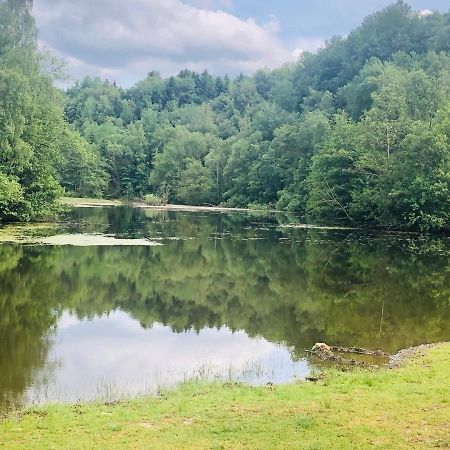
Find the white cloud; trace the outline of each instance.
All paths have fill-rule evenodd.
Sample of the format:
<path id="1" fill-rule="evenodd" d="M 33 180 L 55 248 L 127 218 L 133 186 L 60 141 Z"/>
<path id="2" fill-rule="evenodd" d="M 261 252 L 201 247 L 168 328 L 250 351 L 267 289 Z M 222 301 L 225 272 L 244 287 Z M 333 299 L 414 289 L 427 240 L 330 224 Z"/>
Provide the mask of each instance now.
<path id="1" fill-rule="evenodd" d="M 420 12 L 420 16 L 424 17 L 429 16 L 434 14 L 433 11 L 429 10 L 430 9 L 426 9 L 421 11 Z"/>
<path id="2" fill-rule="evenodd" d="M 325 45 L 325 41 L 321 38 L 311 37 L 313 38 L 298 38 L 295 42 L 296 47 L 294 51 L 294 55 L 301 56 L 305 52 L 309 52 L 314 53 Z"/>
<path id="3" fill-rule="evenodd" d="M 234 5 L 232 1 L 233 0 L 192 0 L 192 3 L 195 7 L 204 9 L 215 10 L 220 9 L 229 10 L 234 9 Z"/>
<path id="4" fill-rule="evenodd" d="M 279 28 L 279 22 L 272 16 L 268 24 L 260 25 L 251 19 L 243 20 L 223 10 L 204 9 L 210 4 L 229 9 L 233 6 L 230 0 L 220 0 L 216 2 L 202 1 L 203 7 L 188 5 L 178 0 L 105 0 L 68 2 L 64 0 L 36 0 L 34 10 L 41 39 L 45 44 L 67 59 L 69 69 L 77 77 L 89 73 L 113 78 L 126 84 L 142 77 L 151 70 L 159 70 L 165 75 L 174 73 L 186 67 L 195 70 L 207 69 L 214 73 L 227 73 L 252 72 L 261 67 L 274 67 L 293 59 L 292 53 L 282 45 L 275 35 Z"/>
<path id="5" fill-rule="evenodd" d="M 274 15 L 270 15 L 269 19 L 271 19 L 264 25 L 265 31 L 266 29 L 269 33 L 273 33 L 274 34 L 279 32 L 281 28 L 281 25 L 278 19 Z"/>

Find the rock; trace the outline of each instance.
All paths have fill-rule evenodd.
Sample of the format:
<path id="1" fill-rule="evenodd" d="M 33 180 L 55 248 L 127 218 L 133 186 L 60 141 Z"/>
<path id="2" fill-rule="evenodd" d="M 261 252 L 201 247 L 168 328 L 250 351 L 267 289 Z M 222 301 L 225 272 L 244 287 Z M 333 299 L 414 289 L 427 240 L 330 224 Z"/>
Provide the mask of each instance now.
<path id="1" fill-rule="evenodd" d="M 311 352 L 316 353 L 324 353 L 331 354 L 333 353 L 332 350 L 330 346 L 324 343 L 317 343 L 312 347 Z"/>
<path id="2" fill-rule="evenodd" d="M 344 358 L 339 353 L 355 354 L 364 355 L 385 356 L 386 354 L 379 350 L 374 351 L 356 347 L 344 347 L 330 346 L 325 343 L 316 343 L 309 352 L 312 355 L 316 358 L 326 361 L 332 361 L 341 364 L 346 364 L 352 366 L 375 367 L 364 361 L 359 361 L 352 358 Z"/>
<path id="3" fill-rule="evenodd" d="M 318 382 L 320 379 L 320 377 L 316 376 L 308 376 L 310 377 L 306 377 L 306 381 L 311 382 Z"/>

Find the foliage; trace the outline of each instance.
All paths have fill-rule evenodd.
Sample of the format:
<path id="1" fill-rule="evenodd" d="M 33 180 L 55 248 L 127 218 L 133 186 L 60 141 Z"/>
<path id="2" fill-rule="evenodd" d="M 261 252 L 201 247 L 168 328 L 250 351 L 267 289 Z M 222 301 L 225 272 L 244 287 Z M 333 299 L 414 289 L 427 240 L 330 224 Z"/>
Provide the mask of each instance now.
<path id="1" fill-rule="evenodd" d="M 103 167 L 103 162 L 100 156 L 84 138 L 76 131 L 67 126 L 66 129 L 62 134 L 59 147 L 60 151 L 60 160 L 58 166 L 58 174 L 61 185 L 65 187 L 67 193 L 76 197 L 102 197 L 107 175 Z"/>
<path id="2" fill-rule="evenodd" d="M 156 72 L 150 72 L 145 79 L 126 89 L 106 80 L 89 77 L 77 82 L 65 94 L 65 117 L 70 126 L 62 118 L 62 98 L 51 85 L 52 70 L 36 50 L 35 30 L 28 3 L 4 1 L 0 3 L 0 94 L 0 143 L 1 147 L 0 172 L 21 186 L 22 196 L 11 195 L 7 212 L 0 213 L 0 220 L 32 218 L 50 207 L 60 192 L 59 183 L 70 195 L 140 198 L 152 192 L 171 202 L 202 204 L 223 204 L 242 207 L 257 203 L 289 210 L 318 222 L 436 231 L 449 230 L 449 176 L 450 132 L 447 125 L 450 96 L 449 13 L 420 14 L 401 0 L 367 18 L 345 38 L 335 37 L 315 54 L 305 53 L 298 63 L 271 70 L 259 70 L 252 76 L 241 75 L 233 79 L 185 70 L 166 79 Z"/>
<path id="3" fill-rule="evenodd" d="M 315 55 L 305 54 L 298 64 L 274 70 L 261 70 L 251 77 L 241 75 L 233 80 L 185 71 L 165 80 L 155 72 L 126 91 L 104 80 L 87 78 L 69 89 L 66 115 L 103 158 L 110 180 L 101 190 L 108 196 L 140 196 L 150 192 L 162 193 L 172 202 L 200 204 L 221 204 L 244 207 L 251 204 L 261 204 L 294 211 L 320 222 L 431 230 L 449 229 L 449 133 L 443 131 L 444 111 L 450 100 L 450 59 L 445 42 L 448 14 L 419 15 L 403 2 L 399 2 L 369 17 L 346 38 L 335 38 Z M 132 148 L 122 137 L 130 132 L 131 123 L 144 128 L 144 138 L 139 146 Z"/>
<path id="4" fill-rule="evenodd" d="M 209 175 L 208 169 L 202 165 L 200 161 L 193 159 L 191 159 L 186 162 L 186 167 L 181 174 L 178 187 L 177 197 L 182 201 L 188 204 L 196 204 L 200 205 L 214 202 L 214 185 L 213 181 Z"/>
<path id="5" fill-rule="evenodd" d="M 36 50 L 36 32 L 30 12 L 31 1 L 0 1 L 0 8 L 0 222 L 36 219 L 52 214 L 57 210 L 56 201 L 63 191 L 59 182 L 77 185 L 77 189 L 69 189 L 74 192 L 97 194 L 101 192 L 100 187 L 88 186 L 99 172 L 98 161 L 94 160 L 83 138 L 70 130 L 64 121 L 63 96 L 53 85 L 53 74 L 52 62 Z M 77 166 L 79 169 L 76 177 L 72 178 Z"/>
<path id="6" fill-rule="evenodd" d="M 25 207 L 24 202 L 23 190 L 22 187 L 17 180 L 12 179 L 3 173 L 0 173 L 0 210 L 4 219 L 9 220 L 21 219 L 21 210 Z"/>
<path id="7" fill-rule="evenodd" d="M 160 206 L 164 204 L 163 199 L 155 194 L 149 193 L 150 194 L 146 194 L 143 199 L 146 204 L 152 206 Z"/>

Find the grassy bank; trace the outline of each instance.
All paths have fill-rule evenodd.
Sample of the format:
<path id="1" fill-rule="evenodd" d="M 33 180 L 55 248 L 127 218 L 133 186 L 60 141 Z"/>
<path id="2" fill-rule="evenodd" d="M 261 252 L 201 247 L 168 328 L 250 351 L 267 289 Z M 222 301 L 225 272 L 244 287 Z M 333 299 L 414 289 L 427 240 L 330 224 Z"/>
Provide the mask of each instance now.
<path id="1" fill-rule="evenodd" d="M 276 448 L 323 449 L 370 448 L 397 449 L 450 447 L 450 436 L 448 426 L 450 422 L 450 344 L 443 344 L 416 356 L 401 369 L 346 373 L 331 372 L 320 382 L 256 388 L 234 385 L 189 383 L 156 399 L 143 399 L 113 405 L 87 404 L 72 406 L 50 406 L 32 409 L 12 415 L 0 421 L 0 447 L 10 449 L 117 449 L 237 449 L 241 448 L 268 449 Z"/>

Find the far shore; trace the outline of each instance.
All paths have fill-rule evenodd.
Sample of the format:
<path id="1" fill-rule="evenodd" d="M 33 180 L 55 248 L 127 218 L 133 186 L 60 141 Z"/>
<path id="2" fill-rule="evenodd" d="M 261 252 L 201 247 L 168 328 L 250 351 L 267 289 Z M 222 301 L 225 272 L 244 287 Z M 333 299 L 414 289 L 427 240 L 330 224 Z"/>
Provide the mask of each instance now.
<path id="1" fill-rule="evenodd" d="M 156 210 L 163 211 L 205 212 L 236 212 L 247 213 L 270 214 L 296 214 L 292 212 L 268 208 L 244 208 L 217 206 L 200 206 L 173 204 L 153 205 L 137 200 L 113 199 L 80 198 L 74 197 L 62 197 L 60 200 L 62 204 L 73 207 L 82 208 L 109 207 L 130 206 L 135 208 Z M 312 223 L 299 222 L 280 224 L 279 228 L 290 228 L 345 231 L 346 230 L 360 230 L 365 228 L 357 226 L 321 225 Z M 415 231 L 401 230 L 385 228 L 366 228 L 365 231 L 383 231 L 392 234 L 407 234 L 414 235 L 419 234 Z"/>
<path id="2" fill-rule="evenodd" d="M 66 205 L 79 208 L 111 207 L 124 206 L 131 206 L 135 208 L 172 211 L 197 212 L 241 212 L 266 214 L 285 213 L 287 212 L 273 209 L 239 208 L 215 206 L 201 206 L 173 204 L 157 205 L 150 205 L 140 201 L 113 200 L 88 198 L 77 198 L 65 197 L 60 200 Z M 289 223 L 291 224 L 278 225 L 282 228 L 299 228 L 325 230 L 350 230 L 357 229 L 354 227 L 332 226 L 298 223 Z"/>
<path id="3" fill-rule="evenodd" d="M 154 205 L 147 204 L 141 201 L 111 200 L 105 199 L 83 198 L 77 198 L 65 197 L 61 199 L 62 203 L 70 206 L 82 208 L 97 207 L 102 207 L 123 206 L 130 205 L 136 208 L 166 210 L 208 212 L 258 212 L 271 213 L 282 212 L 277 210 L 269 209 L 238 208 L 215 206 L 199 206 L 174 204 Z"/>

